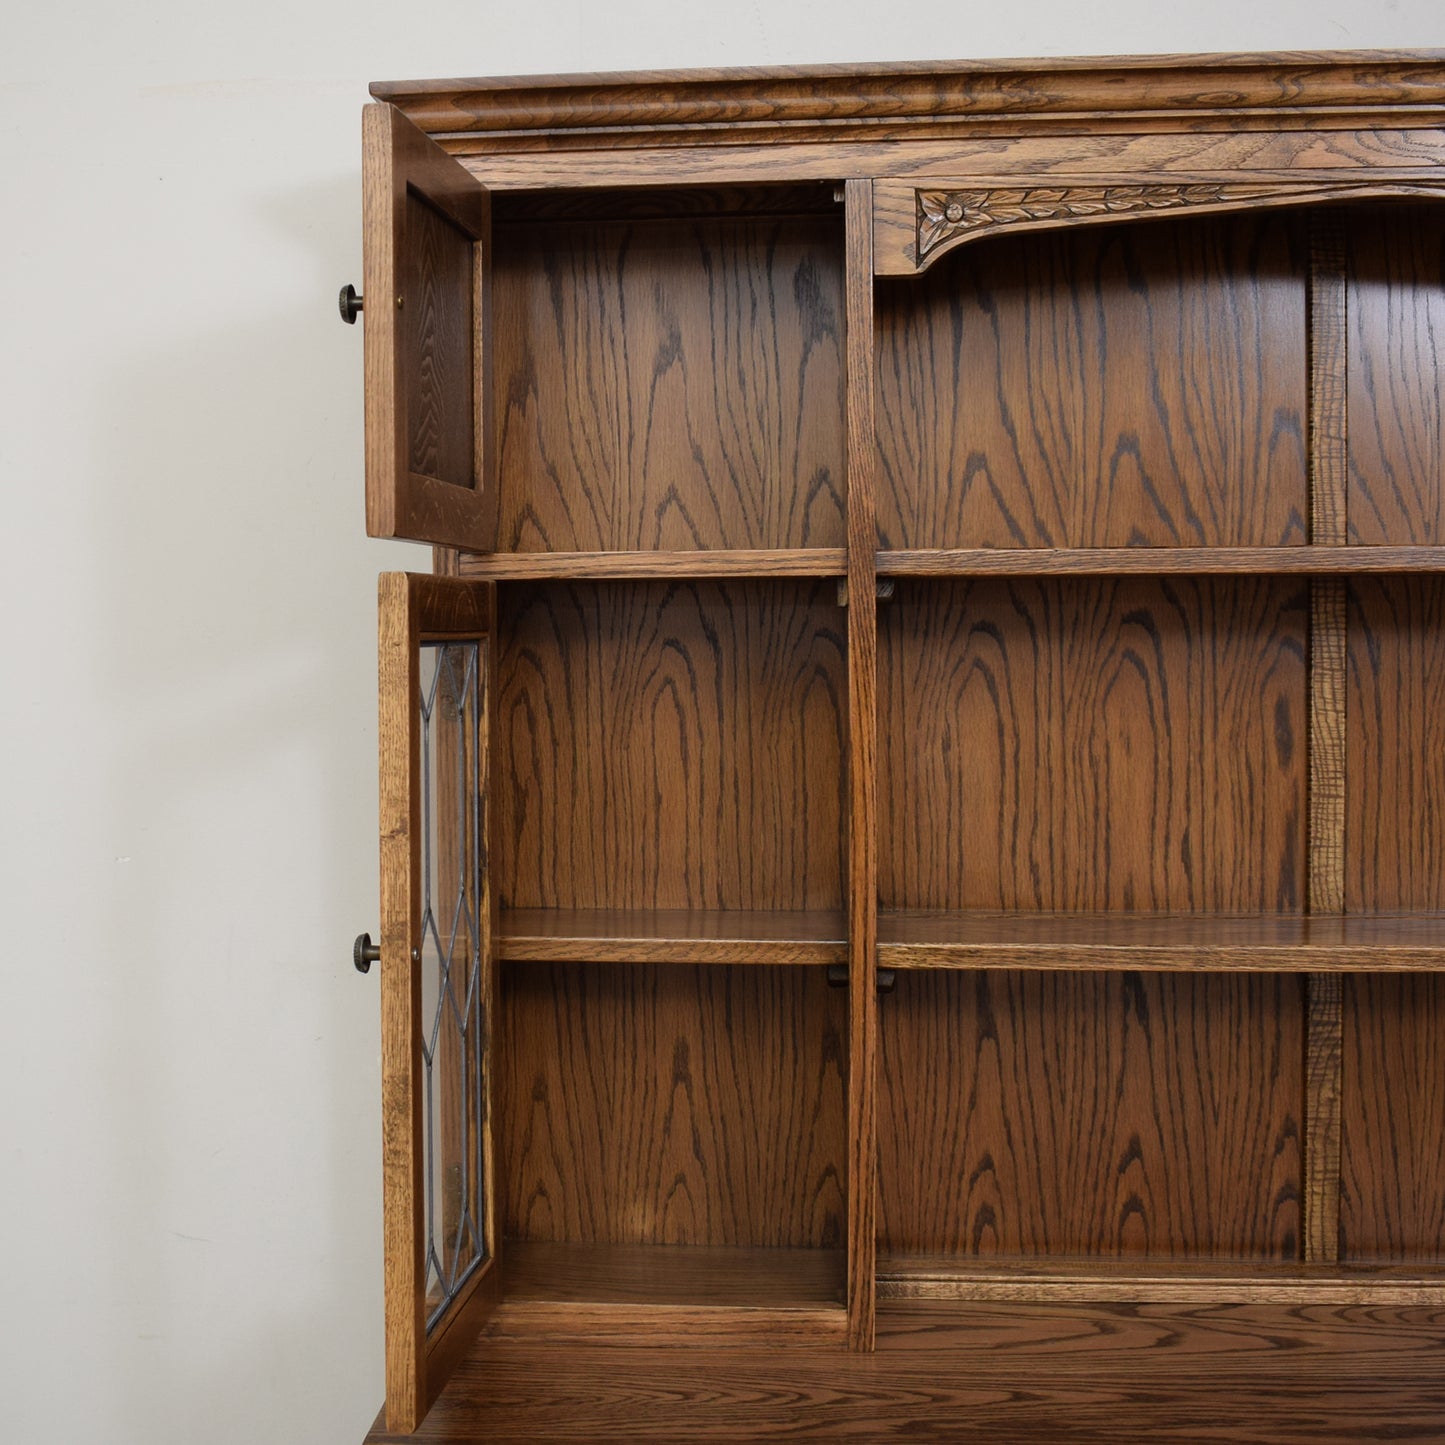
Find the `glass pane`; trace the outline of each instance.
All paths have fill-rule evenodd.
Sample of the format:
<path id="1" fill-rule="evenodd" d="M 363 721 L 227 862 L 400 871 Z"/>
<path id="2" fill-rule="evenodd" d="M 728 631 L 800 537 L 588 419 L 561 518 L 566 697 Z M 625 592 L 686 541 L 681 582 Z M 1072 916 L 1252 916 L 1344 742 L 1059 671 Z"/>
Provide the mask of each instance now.
<path id="1" fill-rule="evenodd" d="M 422 898 L 421 982 L 423 1031 L 427 1291 L 427 1328 L 436 1324 L 473 1270 L 487 1257 L 484 1233 L 483 1088 L 483 943 L 479 910 L 483 832 L 480 757 L 484 654 L 478 642 L 423 644 L 420 659 Z"/>

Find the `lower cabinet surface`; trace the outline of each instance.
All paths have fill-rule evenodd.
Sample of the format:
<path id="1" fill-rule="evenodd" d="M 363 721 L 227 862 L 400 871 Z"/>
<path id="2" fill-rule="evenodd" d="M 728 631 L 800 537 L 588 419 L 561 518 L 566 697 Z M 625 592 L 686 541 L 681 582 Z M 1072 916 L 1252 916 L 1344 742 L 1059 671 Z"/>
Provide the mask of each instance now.
<path id="1" fill-rule="evenodd" d="M 396 1441 L 481 1442 L 728 1439 L 740 1441 L 870 1439 L 1094 1442 L 1141 1441 L 1441 1441 L 1445 1433 L 1445 1308 L 1364 1306 L 894 1303 L 880 1308 L 876 1354 L 848 1354 L 839 1343 L 694 1345 L 684 1335 L 643 1346 L 509 1334 L 504 1303 L 413 1436 L 389 1435 L 380 1419 L 367 1445 Z"/>

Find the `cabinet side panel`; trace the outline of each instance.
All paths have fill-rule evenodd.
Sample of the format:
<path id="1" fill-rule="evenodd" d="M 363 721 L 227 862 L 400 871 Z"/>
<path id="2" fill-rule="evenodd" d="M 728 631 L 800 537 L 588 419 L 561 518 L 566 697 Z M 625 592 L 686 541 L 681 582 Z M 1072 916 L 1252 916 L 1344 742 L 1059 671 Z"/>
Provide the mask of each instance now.
<path id="1" fill-rule="evenodd" d="M 913 583 L 880 609 L 880 904 L 895 908 L 1300 912 L 1304 893 L 1307 587 L 1292 579 L 1136 579 Z"/>
<path id="2" fill-rule="evenodd" d="M 498 1058 L 504 1060 L 499 1141 L 504 1159 L 503 1232 L 511 1238 L 595 1243 L 840 1248 L 844 1242 L 847 1020 L 847 993 L 829 988 L 822 969 L 556 964 L 505 968 Z"/>
<path id="3" fill-rule="evenodd" d="M 1043 547 L 1303 544 L 1307 539 L 1308 489 L 1304 427 L 1307 414 L 1306 269 L 1297 219 L 1276 216 L 1109 227 L 977 243 L 943 259 L 920 279 L 880 283 L 878 294 L 879 531 L 884 547 Z"/>
<path id="4" fill-rule="evenodd" d="M 843 743 L 846 731 L 845 612 L 837 606 L 835 582 L 811 581 L 508 584 L 502 588 L 495 767 L 495 887 L 501 906 L 518 908 L 815 909 L 843 907 Z"/>
<path id="5" fill-rule="evenodd" d="M 1341 1207 L 1341 1258 L 1361 1262 L 1445 1262 L 1445 1054 L 1445 979 L 1432 975 L 1356 975 L 1347 979 L 1344 994 L 1344 1068 Z"/>
<path id="6" fill-rule="evenodd" d="M 1349 584 L 1346 731 L 1346 908 L 1352 912 L 1445 908 L 1445 754 L 1441 730 L 1445 714 L 1445 582 L 1433 577 L 1358 578 Z"/>
<path id="7" fill-rule="evenodd" d="M 500 551 L 831 547 L 844 543 L 844 475 L 842 234 L 836 220 L 760 218 L 751 220 L 636 221 L 624 224 L 526 223 L 497 228 L 494 275 L 496 408 L 500 472 Z"/>
<path id="8" fill-rule="evenodd" d="M 1351 259 L 1348 348 L 1349 465 L 1348 480 L 1348 540 L 1364 544 L 1440 544 L 1445 541 L 1445 441 L 1442 437 L 1442 370 L 1445 366 L 1445 216 L 1438 207 L 1377 208 L 1349 213 Z"/>
<path id="9" fill-rule="evenodd" d="M 1303 1017 L 1300 980 L 1275 976 L 987 971 L 906 974 L 880 1010 L 882 1053 L 880 1114 L 881 1250 L 891 1253 L 956 1253 L 980 1258 L 1105 1257 L 1294 1259 L 1299 1251 Z"/>

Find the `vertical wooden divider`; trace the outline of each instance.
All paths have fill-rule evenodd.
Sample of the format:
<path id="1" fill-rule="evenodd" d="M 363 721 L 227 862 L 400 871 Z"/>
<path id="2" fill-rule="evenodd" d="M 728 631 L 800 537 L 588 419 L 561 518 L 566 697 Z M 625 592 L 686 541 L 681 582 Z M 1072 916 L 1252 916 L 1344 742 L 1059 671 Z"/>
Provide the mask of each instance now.
<path id="1" fill-rule="evenodd" d="M 875 1337 L 877 1160 L 876 1115 L 878 1029 L 876 977 L 877 911 L 877 679 L 876 516 L 874 486 L 877 447 L 874 421 L 873 234 L 873 182 L 854 180 L 845 184 L 846 447 L 847 451 L 848 827 L 849 1053 L 847 1331 L 850 1350 L 872 1351 Z"/>
<path id="2" fill-rule="evenodd" d="M 1310 636 L 1310 741 L 1308 841 L 1308 912 L 1335 915 L 1344 912 L 1346 637 L 1346 585 L 1342 577 L 1319 577 L 1312 581 Z M 1312 216 L 1309 313 L 1311 540 L 1316 545 L 1343 545 L 1346 540 L 1347 457 L 1346 446 L 1347 275 L 1344 230 L 1338 215 L 1318 211 Z M 1309 974 L 1306 999 L 1303 1254 L 1308 1263 L 1338 1260 L 1341 1142 L 1342 976 Z"/>

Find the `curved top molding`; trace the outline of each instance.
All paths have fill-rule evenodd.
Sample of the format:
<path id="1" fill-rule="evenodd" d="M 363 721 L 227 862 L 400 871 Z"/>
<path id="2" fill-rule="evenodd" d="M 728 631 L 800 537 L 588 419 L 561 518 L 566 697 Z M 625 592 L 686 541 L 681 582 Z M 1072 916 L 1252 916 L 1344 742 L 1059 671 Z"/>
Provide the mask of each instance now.
<path id="1" fill-rule="evenodd" d="M 1045 132 L 1148 118 L 1152 129 L 1229 128 L 1252 116 L 1309 117 L 1333 124 L 1417 125 L 1445 119 L 1445 51 L 1324 52 L 929 63 L 889 66 L 776 67 L 375 83 L 371 94 L 398 107 L 426 133 L 450 139 L 453 152 L 481 154 L 514 148 L 525 138 L 548 149 L 616 143 L 616 132 L 629 132 L 629 144 L 670 147 L 724 143 L 752 145 L 808 139 L 926 139 L 998 129 Z"/>
<path id="2" fill-rule="evenodd" d="M 1354 178 L 1342 180 L 1214 180 L 1202 182 L 1067 183 L 1023 186 L 1007 183 L 950 187 L 945 184 L 918 186 L 906 181 L 887 180 L 874 184 L 875 270 L 878 275 L 907 275 L 923 271 L 941 256 L 970 241 L 1007 232 L 1049 230 L 1154 218 L 1181 213 L 1208 214 L 1385 199 L 1426 199 L 1445 202 L 1445 176 L 1413 180 Z"/>

